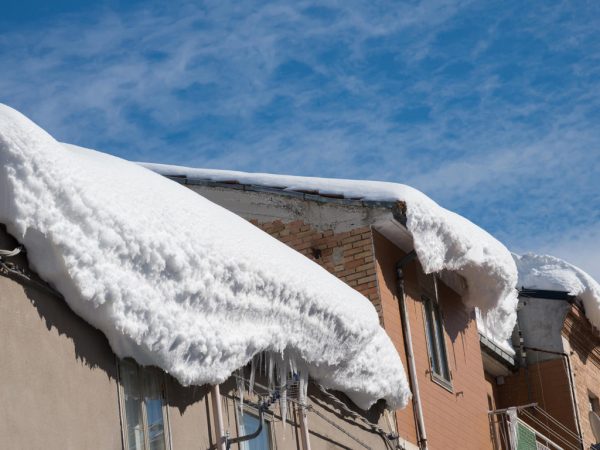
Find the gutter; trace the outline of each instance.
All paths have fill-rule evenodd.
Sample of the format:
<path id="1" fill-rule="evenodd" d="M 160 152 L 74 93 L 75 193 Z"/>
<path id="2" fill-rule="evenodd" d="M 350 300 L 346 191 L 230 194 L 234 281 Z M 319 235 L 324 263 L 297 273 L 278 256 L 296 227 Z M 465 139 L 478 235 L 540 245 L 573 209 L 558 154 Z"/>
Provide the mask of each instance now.
<path id="1" fill-rule="evenodd" d="M 403 268 L 407 264 L 417 257 L 413 249 L 397 263 L 396 267 L 398 282 L 397 280 L 398 297 L 400 309 L 405 348 L 409 370 L 409 375 L 413 396 L 413 401 L 418 433 L 418 442 L 420 450 L 428 450 L 427 437 L 420 395 L 411 335 L 409 318 L 406 303 Z"/>
<path id="2" fill-rule="evenodd" d="M 216 181 L 208 179 L 197 178 L 181 175 L 159 174 L 164 177 L 183 185 L 190 186 L 205 186 L 211 188 L 219 188 L 243 191 L 274 194 L 310 201 L 314 201 L 322 203 L 332 203 L 341 205 L 362 207 L 381 208 L 386 208 L 392 210 L 395 218 L 404 225 L 406 224 L 405 207 L 403 201 L 367 200 L 360 198 L 349 198 L 338 195 L 325 194 L 311 191 L 292 190 L 281 187 L 239 183 L 233 180 L 229 182 L 225 181 Z"/>

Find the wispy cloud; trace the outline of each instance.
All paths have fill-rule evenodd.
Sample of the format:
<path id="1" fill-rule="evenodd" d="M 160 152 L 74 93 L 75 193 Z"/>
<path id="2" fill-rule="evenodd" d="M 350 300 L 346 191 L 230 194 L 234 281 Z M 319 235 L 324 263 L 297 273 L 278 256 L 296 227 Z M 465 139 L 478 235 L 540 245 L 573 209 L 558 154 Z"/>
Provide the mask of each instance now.
<path id="1" fill-rule="evenodd" d="M 430 1 L 416 2 L 177 2 L 171 5 L 145 2 L 118 10 L 102 7 L 16 23 L 0 32 L 0 99 L 29 115 L 61 140 L 102 149 L 131 159 L 257 171 L 391 180 L 409 183 L 484 226 L 518 251 L 535 250 L 566 255 L 599 277 L 600 261 L 591 254 L 600 252 L 596 229 L 600 229 L 600 126 L 600 37 L 600 7 L 594 2 L 556 2 L 532 5 L 517 2 Z"/>

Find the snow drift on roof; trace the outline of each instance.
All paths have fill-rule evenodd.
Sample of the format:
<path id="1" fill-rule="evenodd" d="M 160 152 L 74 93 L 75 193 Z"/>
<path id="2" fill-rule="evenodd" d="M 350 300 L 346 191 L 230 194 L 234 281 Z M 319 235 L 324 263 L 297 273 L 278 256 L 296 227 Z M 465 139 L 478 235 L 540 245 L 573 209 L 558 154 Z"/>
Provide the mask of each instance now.
<path id="1" fill-rule="evenodd" d="M 582 301 L 586 316 L 595 327 L 600 331 L 600 284 L 584 271 L 573 265 L 561 259 L 548 255 L 540 255 L 529 253 L 521 256 L 512 254 L 517 265 L 519 277 L 518 284 L 519 288 L 561 291 L 576 296 Z"/>
<path id="2" fill-rule="evenodd" d="M 256 354 L 265 352 L 308 373 L 324 386 L 344 391 L 363 409 L 382 397 L 393 407 L 405 406 L 410 394 L 399 355 L 381 325 L 371 302 L 316 264 L 229 211 L 218 206 L 182 186 L 133 163 L 95 151 L 61 144 L 25 117 L 5 105 L 0 105 L 0 220 L 26 248 L 32 268 L 62 293 L 73 310 L 106 335 L 114 352 L 121 357 L 131 356 L 144 365 L 156 365 L 175 376 L 184 385 L 224 382 L 236 369 L 245 365 Z"/>
<path id="3" fill-rule="evenodd" d="M 415 189 L 405 185 L 387 182 L 329 179 L 192 168 L 146 163 L 141 164 L 146 167 L 164 175 L 179 176 L 214 181 L 234 181 L 244 184 L 274 187 L 292 191 L 305 191 L 371 201 L 404 201 L 407 206 L 407 227 L 413 238 L 415 251 L 426 273 L 439 272 L 445 269 L 458 272 L 467 280 L 469 290 L 465 302 L 468 307 L 478 307 L 482 310 L 486 333 L 499 342 L 505 342 L 512 332 L 516 319 L 517 296 L 516 291 L 517 271 L 510 252 L 498 241 L 485 231 L 465 218 L 441 207 L 428 197 Z"/>

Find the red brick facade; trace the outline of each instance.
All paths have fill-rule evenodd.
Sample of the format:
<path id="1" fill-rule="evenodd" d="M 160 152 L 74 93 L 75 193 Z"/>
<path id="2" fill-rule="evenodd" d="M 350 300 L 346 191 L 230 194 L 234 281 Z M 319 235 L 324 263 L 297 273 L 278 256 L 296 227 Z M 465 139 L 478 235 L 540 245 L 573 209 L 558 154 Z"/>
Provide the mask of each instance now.
<path id="1" fill-rule="evenodd" d="M 487 415 L 488 407 L 486 394 L 488 386 L 485 380 L 477 330 L 473 314 L 467 313 L 458 294 L 440 282 L 439 295 L 444 319 L 446 343 L 450 369 L 452 373 L 452 389 L 447 389 L 432 380 L 429 370 L 429 361 L 419 279 L 420 267 L 416 261 L 406 266 L 406 293 L 422 401 L 430 449 L 453 448 L 480 450 L 492 448 Z M 252 222 L 281 241 L 322 265 L 326 269 L 368 297 L 377 309 L 381 322 L 396 346 L 405 366 L 407 366 L 396 287 L 396 263 L 405 255 L 402 251 L 380 234 L 369 227 L 361 227 L 338 233 L 331 230 L 321 230 L 300 220 L 285 223 L 279 220 L 269 222 Z M 413 409 L 411 405 L 397 412 L 397 424 L 401 436 L 411 442 L 417 443 L 417 435 Z"/>
<path id="2" fill-rule="evenodd" d="M 360 292 L 372 301 L 382 319 L 381 308 L 377 288 L 373 246 L 372 232 L 370 227 L 362 227 L 339 233 L 335 233 L 331 230 L 321 231 L 300 220 L 284 223 L 280 220 L 264 223 L 259 223 L 253 220 L 252 222 L 274 237 L 318 263 L 330 272 Z"/>
<path id="3" fill-rule="evenodd" d="M 600 335 L 597 330 L 594 330 L 581 309 L 574 305 L 567 316 L 563 329 L 563 335 L 570 348 L 569 356 L 573 373 L 573 377 L 580 422 L 585 448 L 589 448 L 591 444 L 595 444 L 600 442 L 593 434 L 589 419 L 590 397 L 600 398 Z"/>

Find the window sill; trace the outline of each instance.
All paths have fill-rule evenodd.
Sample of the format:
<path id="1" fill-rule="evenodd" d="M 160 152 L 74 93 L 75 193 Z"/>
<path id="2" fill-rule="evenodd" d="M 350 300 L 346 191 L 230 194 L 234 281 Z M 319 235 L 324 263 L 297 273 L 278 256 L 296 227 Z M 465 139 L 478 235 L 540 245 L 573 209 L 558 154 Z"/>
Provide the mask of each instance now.
<path id="1" fill-rule="evenodd" d="M 451 393 L 454 393 L 453 388 L 451 381 L 447 380 L 436 374 L 432 372 L 430 373 L 431 377 L 431 380 L 436 384 L 437 384 L 446 390 Z"/>

